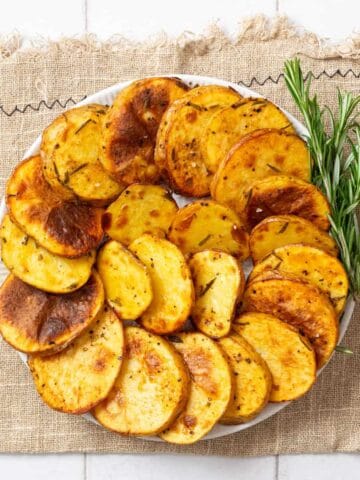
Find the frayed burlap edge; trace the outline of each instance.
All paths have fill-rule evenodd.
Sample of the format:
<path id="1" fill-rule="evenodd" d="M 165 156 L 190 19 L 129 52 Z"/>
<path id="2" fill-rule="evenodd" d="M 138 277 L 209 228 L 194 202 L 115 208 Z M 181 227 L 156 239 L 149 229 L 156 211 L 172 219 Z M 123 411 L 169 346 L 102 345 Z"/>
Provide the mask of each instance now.
<path id="1" fill-rule="evenodd" d="M 256 40 L 264 42 L 278 40 L 295 39 L 299 41 L 299 53 L 316 59 L 349 58 L 355 60 L 360 60 L 360 33 L 355 33 L 340 43 L 334 43 L 296 25 L 287 16 L 281 16 L 270 18 L 263 15 L 260 15 L 243 20 L 239 26 L 239 31 L 234 37 L 230 37 L 216 24 L 210 25 L 204 34 L 197 35 L 189 31 L 182 33 L 178 38 L 172 38 L 163 32 L 140 42 L 132 40 L 120 35 L 115 35 L 104 41 L 99 40 L 95 34 L 87 34 L 79 37 L 65 38 L 54 41 L 41 37 L 26 39 L 17 33 L 0 37 L 0 60 L 5 61 L 15 56 L 30 55 L 35 58 L 43 54 L 61 51 L 65 51 L 73 55 L 90 53 L 115 52 L 129 50 L 135 51 L 147 49 L 155 50 L 167 48 L 193 51 L 197 55 L 202 55 L 213 50 L 220 50 L 226 46 L 237 47 Z"/>

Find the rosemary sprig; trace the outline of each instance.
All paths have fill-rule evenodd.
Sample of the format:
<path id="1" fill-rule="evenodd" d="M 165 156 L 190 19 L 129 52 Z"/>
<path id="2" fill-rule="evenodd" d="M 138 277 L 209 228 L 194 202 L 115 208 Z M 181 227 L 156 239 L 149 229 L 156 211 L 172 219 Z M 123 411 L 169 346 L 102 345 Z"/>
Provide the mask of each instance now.
<path id="1" fill-rule="evenodd" d="M 337 115 L 326 106 L 322 108 L 319 104 L 316 95 L 311 96 L 310 89 L 312 76 L 311 72 L 304 78 L 298 58 L 285 62 L 285 82 L 304 119 L 308 132 L 307 141 L 312 161 L 312 167 L 311 172 L 312 182 L 320 188 L 326 196 L 331 206 L 331 214 L 329 218 L 331 226 L 330 232 L 339 247 L 340 256 L 348 275 L 352 294 L 356 298 L 360 298 L 360 243 L 359 226 L 355 209 L 360 205 L 360 127 L 356 120 L 359 114 L 360 95 L 354 97 L 351 93 L 338 91 L 337 97 L 338 103 L 338 110 Z M 329 120 L 330 126 L 326 128 L 326 120 Z"/>

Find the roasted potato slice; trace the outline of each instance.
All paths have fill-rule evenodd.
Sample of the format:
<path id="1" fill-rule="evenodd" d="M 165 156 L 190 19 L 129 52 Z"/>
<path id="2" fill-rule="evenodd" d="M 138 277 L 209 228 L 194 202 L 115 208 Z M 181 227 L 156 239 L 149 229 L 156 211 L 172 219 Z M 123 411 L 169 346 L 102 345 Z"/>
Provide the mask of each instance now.
<path id="1" fill-rule="evenodd" d="M 283 175 L 276 175 L 254 182 L 251 186 L 247 193 L 247 201 L 245 211 L 246 224 L 250 230 L 265 218 L 271 216 L 285 214 L 290 214 L 299 216 L 308 220 L 314 225 L 323 230 L 329 230 L 330 224 L 328 217 L 330 214 L 330 207 L 326 198 L 318 188 L 314 185 L 297 178 Z"/>
<path id="2" fill-rule="evenodd" d="M 224 106 L 233 105 L 243 99 L 236 91 L 226 87 L 213 85 L 208 85 L 193 89 L 176 103 L 163 121 L 168 123 L 163 129 L 161 125 L 161 133 L 158 138 L 159 146 L 156 156 L 160 169 L 165 166 L 169 182 L 175 191 L 185 196 L 202 197 L 209 194 L 210 182 L 215 171 L 210 169 L 211 166 L 207 164 L 207 158 L 203 156 L 201 149 L 201 140 L 205 126 L 209 118 L 215 111 Z"/>
<path id="3" fill-rule="evenodd" d="M 269 272 L 275 271 L 282 275 L 290 275 L 315 285 L 329 297 L 338 315 L 340 315 L 345 307 L 349 284 L 345 269 L 339 260 L 320 249 L 306 245 L 297 244 L 293 244 L 277 248 L 265 258 L 255 266 L 250 275 L 249 282 L 257 280 L 259 275 Z"/>
<path id="4" fill-rule="evenodd" d="M 157 130 L 163 114 L 169 105 L 175 100 L 181 97 L 189 88 L 177 78 L 158 78 L 147 78 L 132 83 L 119 93 L 105 117 L 103 124 L 103 147 L 100 159 L 105 169 L 119 182 L 127 185 L 138 182 L 145 183 L 155 183 L 159 177 L 159 172 L 154 162 L 154 152 Z"/>
<path id="5" fill-rule="evenodd" d="M 305 394 L 312 386 L 316 378 L 316 362 L 314 350 L 308 340 L 292 326 L 270 315 L 261 313 L 249 312 L 241 315 L 234 323 L 234 329 L 239 334 L 258 352 L 265 361 L 271 373 L 273 381 L 270 397 L 270 402 L 278 402 L 294 400 Z"/>
<path id="6" fill-rule="evenodd" d="M 128 320 L 135 320 L 144 312 L 151 302 L 153 297 L 151 281 L 150 276 L 145 266 L 129 251 L 116 241 L 110 241 L 103 246 L 99 252 L 97 260 L 97 268 L 104 286 L 106 299 L 121 319 Z"/>
<path id="7" fill-rule="evenodd" d="M 304 141 L 296 135 L 287 133 L 283 130 L 269 129 L 261 129 L 244 136 L 236 145 L 234 145 L 222 162 L 212 181 L 211 188 L 212 197 L 216 200 L 231 207 L 244 219 L 246 206 L 249 199 L 249 190 L 255 181 L 271 176 L 282 174 L 298 177 L 306 181 L 310 180 L 310 159 L 308 150 Z"/>
<path id="8" fill-rule="evenodd" d="M 277 278 L 271 278 L 252 282 L 245 289 L 243 300 L 243 311 L 255 311 L 272 315 L 295 327 L 310 340 L 316 353 L 318 366 L 319 368 L 325 364 L 331 356 L 337 343 L 338 335 L 338 322 L 335 310 L 328 297 L 315 286 L 295 279 Z"/>
<path id="9" fill-rule="evenodd" d="M 189 265 L 194 283 L 195 293 L 195 302 L 191 311 L 191 317 L 198 330 L 207 335 L 213 338 L 219 338 L 228 334 L 230 330 L 232 321 L 236 306 L 240 296 L 243 292 L 245 283 L 243 271 L 236 259 L 223 251 L 206 250 L 194 254 L 189 261 Z"/>
<path id="10" fill-rule="evenodd" d="M 258 415 L 268 402 L 272 388 L 272 376 L 266 363 L 262 358 L 246 340 L 235 332 L 230 333 L 232 334 L 218 340 L 221 347 L 227 355 L 228 361 L 235 379 L 235 383 L 234 393 L 228 406 L 224 414 L 221 418 L 220 422 L 226 424 L 237 424 L 246 422 Z"/>
<path id="11" fill-rule="evenodd" d="M 60 115 L 44 130 L 40 150 L 45 178 L 55 190 L 59 190 L 61 194 L 71 197 L 71 195 L 96 205 L 106 205 L 116 198 L 124 187 L 112 179 L 102 166 L 99 160 L 101 151 L 102 131 L 102 122 L 108 107 L 101 105 L 92 104 L 71 109 Z"/>
<path id="12" fill-rule="evenodd" d="M 85 284 L 90 276 L 92 266 L 95 260 L 95 251 L 90 252 L 84 256 L 73 259 L 67 258 L 52 254 L 45 249 L 36 244 L 34 240 L 25 233 L 11 220 L 8 214 L 3 219 L 0 231 L 0 236 L 2 260 L 8 269 L 16 276 L 31 286 L 53 293 L 67 293 L 76 290 Z"/>
<path id="13" fill-rule="evenodd" d="M 227 359 L 221 348 L 211 339 L 200 333 L 194 332 L 182 333 L 172 337 L 173 344 L 182 356 L 191 374 L 191 381 L 189 397 L 185 408 L 172 425 L 160 434 L 161 438 L 171 443 L 182 444 L 191 444 L 199 440 L 208 433 L 222 416 L 227 408 L 233 393 L 233 379 Z"/>
<path id="14" fill-rule="evenodd" d="M 104 300 L 104 290 L 99 275 L 94 271 L 86 284 L 75 292 L 59 295 L 50 294 L 28 285 L 13 275 L 9 275 L 1 287 L 0 292 L 0 331 L 5 341 L 18 350 L 27 353 L 51 354 L 61 350 L 84 331 L 94 320 L 103 306 Z"/>
<path id="15" fill-rule="evenodd" d="M 163 338 L 147 332 L 139 327 L 125 327 L 125 350 L 122 368 L 113 388 L 107 399 L 96 407 L 93 411 L 94 417 L 105 427 L 116 432 L 127 435 L 151 435 L 159 433 L 170 425 L 184 408 L 188 397 L 189 385 L 189 375 L 181 357 L 172 345 Z"/>
<path id="16" fill-rule="evenodd" d="M 231 147 L 237 143 L 243 136 L 259 129 L 268 128 L 280 129 L 290 133 L 295 133 L 293 126 L 287 117 L 279 108 L 269 101 L 263 98 L 249 98 L 234 105 L 225 107 L 213 114 L 207 123 L 202 136 L 201 145 L 204 157 L 207 158 L 207 163 L 211 171 L 215 173 L 221 162 L 229 151 Z"/>
<path id="17" fill-rule="evenodd" d="M 147 233 L 161 237 L 165 237 L 174 216 L 177 210 L 177 205 L 167 190 L 161 186 L 155 185 L 147 185 L 133 184 L 126 188 L 115 202 L 108 207 L 103 217 L 103 226 L 108 235 L 112 238 L 121 242 L 126 246 L 143 234 Z"/>
<path id="18" fill-rule="evenodd" d="M 112 310 L 106 307 L 94 324 L 77 338 L 64 350 L 53 355 L 45 356 L 31 356 L 28 362 L 37 390 L 44 402 L 50 407 L 56 410 L 67 413 L 80 414 L 88 411 L 107 397 L 119 373 L 122 359 L 124 339 L 122 325 Z"/>
<path id="19" fill-rule="evenodd" d="M 319 229 L 309 221 L 293 215 L 280 215 L 266 218 L 255 227 L 251 232 L 249 241 L 251 255 L 254 262 L 258 262 L 279 247 L 290 244 L 303 244 L 312 246 L 323 250 L 333 256 L 338 256 L 338 248 L 333 238 L 325 232 Z"/>
<path id="20" fill-rule="evenodd" d="M 180 248 L 184 254 L 193 253 L 207 249 L 219 249 L 237 257 L 241 261 L 246 259 L 249 255 L 248 235 L 235 212 L 229 208 L 211 200 L 200 200 L 192 203 L 178 210 L 169 229 L 168 238 Z"/>
<path id="21" fill-rule="evenodd" d="M 19 164 L 8 181 L 6 189 L 6 202 L 12 219 L 30 236 L 40 245 L 55 254 L 67 257 L 78 257 L 86 254 L 95 248 L 101 241 L 103 234 L 101 223 L 102 210 L 70 200 L 66 200 L 57 192 L 52 189 L 43 176 L 41 159 L 38 155 L 27 159 Z"/>
<path id="22" fill-rule="evenodd" d="M 180 330 L 185 323 L 190 313 L 194 299 L 194 291 L 190 271 L 180 250 L 174 245 L 166 240 L 155 237 L 148 234 L 144 234 L 133 242 L 129 248 L 145 265 L 149 271 L 152 283 L 153 293 L 153 299 L 149 307 L 142 315 L 139 322 L 148 330 L 154 333 L 161 334 L 167 334 Z"/>

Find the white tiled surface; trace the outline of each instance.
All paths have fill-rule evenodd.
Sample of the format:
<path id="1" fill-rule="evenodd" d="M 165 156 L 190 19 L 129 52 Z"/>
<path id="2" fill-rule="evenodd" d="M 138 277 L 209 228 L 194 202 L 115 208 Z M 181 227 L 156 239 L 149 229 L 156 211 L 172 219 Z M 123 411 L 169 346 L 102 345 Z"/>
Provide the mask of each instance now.
<path id="1" fill-rule="evenodd" d="M 71 35 L 92 32 L 103 38 L 119 33 L 133 38 L 140 39 L 162 30 L 175 36 L 186 30 L 200 34 L 210 22 L 216 21 L 232 35 L 236 32 L 238 19 L 257 13 L 272 15 L 277 13 L 288 14 L 293 20 L 322 35 L 336 39 L 344 38 L 352 32 L 360 29 L 360 0 L 183 0 L 179 1 L 157 0 L 63 0 L 54 3 L 49 0 L 12 0 L 8 2 L 1 0 L 0 17 L 0 33 L 8 33 L 15 30 L 28 36 L 48 36 L 54 38 L 64 35 Z M 68 455 L 0 455 L 0 480 L 7 480 L 105 480 L 126 479 L 137 480 L 217 479 L 256 480 L 335 480 L 341 479 L 360 480 L 360 454 L 306 455 L 253 458 L 231 458 L 178 456 L 92 455 L 72 454 Z"/>

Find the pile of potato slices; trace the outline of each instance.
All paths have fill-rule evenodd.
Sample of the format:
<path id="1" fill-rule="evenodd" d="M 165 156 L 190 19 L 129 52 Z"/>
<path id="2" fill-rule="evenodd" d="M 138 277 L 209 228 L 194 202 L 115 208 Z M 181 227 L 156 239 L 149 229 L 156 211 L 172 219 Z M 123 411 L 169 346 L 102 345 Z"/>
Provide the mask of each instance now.
<path id="1" fill-rule="evenodd" d="M 316 380 L 316 371 L 328 361 L 337 343 L 339 322 L 348 294 L 348 281 L 334 241 L 328 233 L 330 206 L 321 192 L 310 181 L 310 162 L 308 149 L 285 114 L 265 98 L 244 98 L 232 88 L 215 85 L 190 88 L 177 78 L 156 78 L 135 81 L 120 92 L 111 106 L 90 104 L 64 112 L 44 130 L 39 154 L 20 162 L 8 181 L 6 191 L 7 210 L 0 231 L 2 259 L 10 272 L 0 290 L 0 331 L 5 341 L 28 356 L 28 363 L 38 393 L 48 406 L 61 412 L 77 414 L 90 412 L 102 426 L 123 435 L 159 435 L 164 441 L 180 444 L 192 444 L 206 435 L 217 423 L 238 424 L 250 421 L 270 402 L 292 401 L 307 393 Z M 252 269 L 246 281 L 243 269 L 244 261 Z"/>

